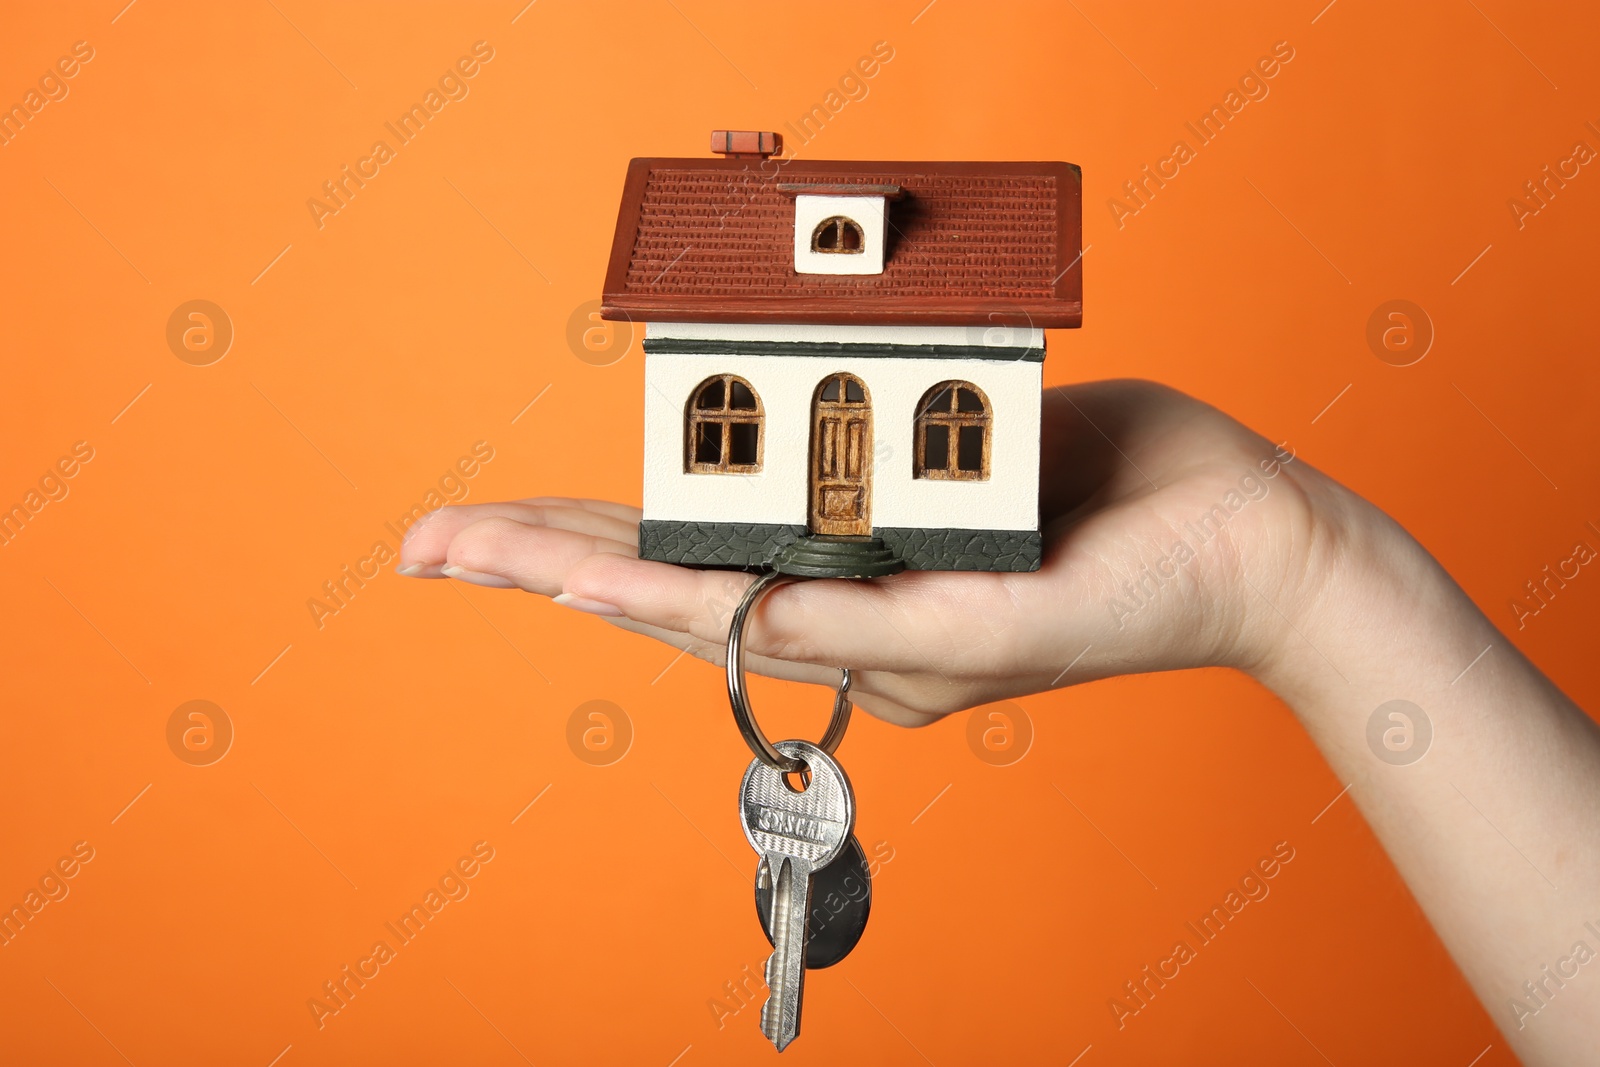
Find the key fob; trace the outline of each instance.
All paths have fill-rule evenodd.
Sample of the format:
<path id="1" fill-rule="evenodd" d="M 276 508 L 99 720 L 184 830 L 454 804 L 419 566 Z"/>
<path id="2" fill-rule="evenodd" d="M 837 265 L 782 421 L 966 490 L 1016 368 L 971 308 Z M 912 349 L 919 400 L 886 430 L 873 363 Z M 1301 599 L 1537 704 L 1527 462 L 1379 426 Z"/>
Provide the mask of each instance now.
<path id="1" fill-rule="evenodd" d="M 807 969 L 827 968 L 843 960 L 861 939 L 870 912 L 871 884 L 867 857 L 853 833 L 836 859 L 813 874 L 805 963 Z M 769 920 L 772 898 L 771 881 L 764 858 L 759 864 L 755 886 L 756 907 L 767 941 L 774 942 Z"/>

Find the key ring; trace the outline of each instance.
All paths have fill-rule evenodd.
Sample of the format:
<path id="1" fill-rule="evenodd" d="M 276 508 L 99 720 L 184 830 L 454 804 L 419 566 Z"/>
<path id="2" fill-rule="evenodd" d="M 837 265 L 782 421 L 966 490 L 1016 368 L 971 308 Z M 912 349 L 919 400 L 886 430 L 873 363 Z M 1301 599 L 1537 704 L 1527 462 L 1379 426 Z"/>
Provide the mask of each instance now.
<path id="1" fill-rule="evenodd" d="M 743 631 L 748 613 L 762 595 L 786 576 L 776 571 L 767 571 L 748 588 L 732 616 L 727 644 L 726 665 L 727 688 L 736 723 L 744 739 L 756 757 L 772 768 L 785 773 L 797 772 L 805 767 L 803 761 L 780 754 L 760 729 L 749 704 L 743 660 Z M 851 671 L 842 667 L 842 676 L 828 728 L 817 747 L 830 756 L 835 752 L 847 729 L 853 707 L 850 697 Z"/>

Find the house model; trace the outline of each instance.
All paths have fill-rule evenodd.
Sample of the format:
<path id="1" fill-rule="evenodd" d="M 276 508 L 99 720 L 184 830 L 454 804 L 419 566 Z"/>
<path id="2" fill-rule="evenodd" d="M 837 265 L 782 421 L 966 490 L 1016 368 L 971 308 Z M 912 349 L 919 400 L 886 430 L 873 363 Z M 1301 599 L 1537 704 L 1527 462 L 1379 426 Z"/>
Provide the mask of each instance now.
<path id="1" fill-rule="evenodd" d="M 1045 329 L 1081 325 L 1081 176 L 1077 166 L 1058 162 L 842 162 L 784 159 L 775 133 L 716 131 L 712 158 L 640 158 L 629 166 L 604 290 L 602 316 L 645 324 L 645 452 L 640 557 L 694 566 L 763 567 L 809 576 L 873 576 L 912 568 L 1027 572 L 1040 566 L 1039 491 L 1041 387 Z"/>

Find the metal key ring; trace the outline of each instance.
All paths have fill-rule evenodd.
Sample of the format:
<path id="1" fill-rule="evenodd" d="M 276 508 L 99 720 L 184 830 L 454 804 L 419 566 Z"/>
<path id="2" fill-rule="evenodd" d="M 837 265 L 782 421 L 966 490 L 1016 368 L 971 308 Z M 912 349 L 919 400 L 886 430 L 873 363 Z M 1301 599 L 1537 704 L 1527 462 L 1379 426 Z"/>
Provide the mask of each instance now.
<path id="1" fill-rule="evenodd" d="M 736 723 L 744 739 L 756 757 L 772 768 L 787 773 L 799 771 L 805 766 L 802 761 L 782 755 L 766 737 L 755 720 L 748 698 L 743 660 L 743 633 L 747 615 L 761 596 L 785 577 L 776 571 L 768 571 L 750 586 L 732 615 L 727 644 L 726 666 L 727 688 Z M 851 671 L 842 667 L 842 676 L 828 728 L 817 747 L 830 756 L 834 754 L 846 731 L 853 708 L 850 698 Z"/>

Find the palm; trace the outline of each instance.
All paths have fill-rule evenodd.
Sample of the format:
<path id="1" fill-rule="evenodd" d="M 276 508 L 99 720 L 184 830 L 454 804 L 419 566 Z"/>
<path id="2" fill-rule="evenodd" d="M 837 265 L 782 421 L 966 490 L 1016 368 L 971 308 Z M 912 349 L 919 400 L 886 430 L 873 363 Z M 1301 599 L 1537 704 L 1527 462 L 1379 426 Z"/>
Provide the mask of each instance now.
<path id="1" fill-rule="evenodd" d="M 1267 477 L 1274 447 L 1218 411 L 1149 382 L 1108 382 L 1051 391 L 1045 398 L 1041 504 L 1046 556 L 1038 573 L 910 572 L 868 582 L 828 580 L 787 585 L 764 600 L 747 633 L 750 669 L 777 677 L 832 684 L 838 667 L 852 667 L 859 706 L 892 721 L 912 726 L 981 703 L 1119 673 L 1231 662 L 1245 654 L 1241 638 L 1254 612 L 1253 596 L 1271 601 L 1303 561 L 1277 557 L 1302 539 L 1270 536 L 1303 521 L 1303 490 L 1294 477 Z M 401 554 L 408 574 L 453 576 L 526 589 L 576 604 L 612 606 L 614 623 L 720 663 L 729 613 L 752 579 L 742 573 L 693 570 L 636 559 L 638 509 L 601 502 L 538 498 L 521 502 L 446 508 L 419 524 Z M 1188 544 L 1192 559 L 1173 547 Z"/>

